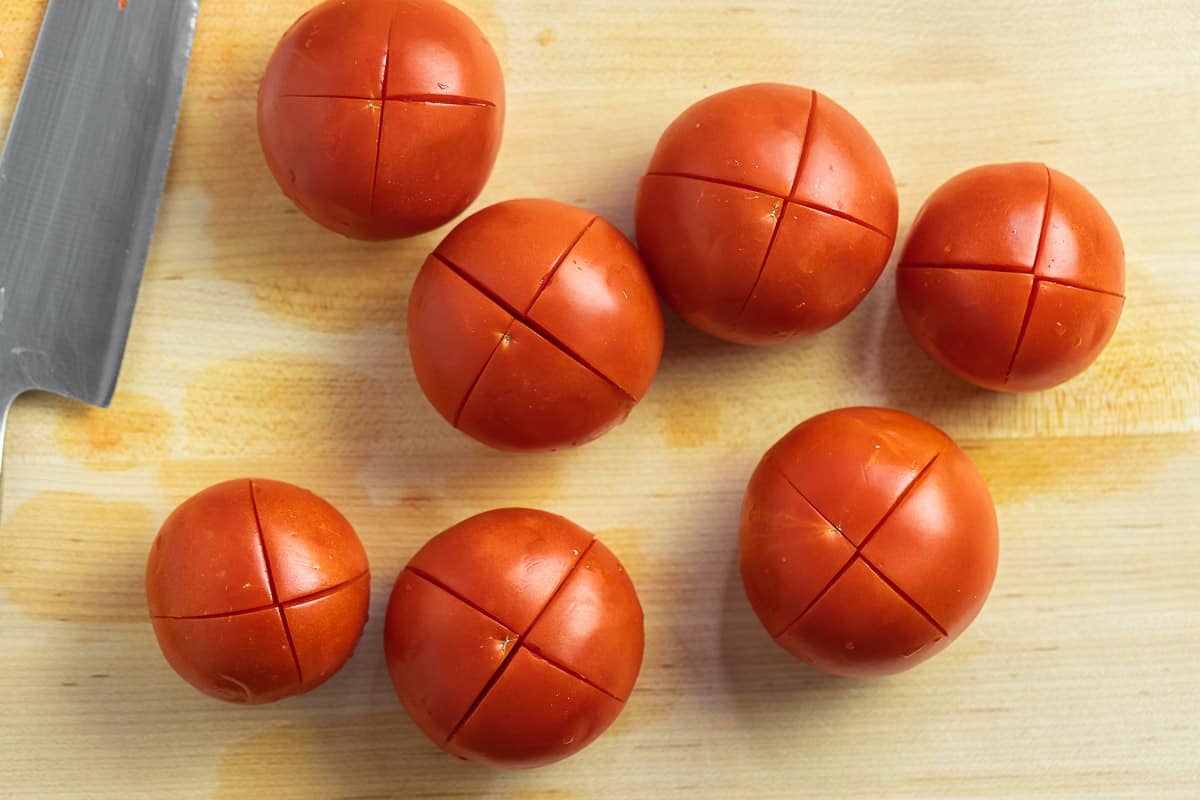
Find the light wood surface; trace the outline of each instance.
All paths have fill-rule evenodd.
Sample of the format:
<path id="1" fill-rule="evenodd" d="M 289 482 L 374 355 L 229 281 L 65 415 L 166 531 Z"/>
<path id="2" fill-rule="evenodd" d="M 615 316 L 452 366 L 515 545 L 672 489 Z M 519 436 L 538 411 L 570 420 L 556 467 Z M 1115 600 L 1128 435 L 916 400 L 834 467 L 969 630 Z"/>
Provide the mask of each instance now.
<path id="1" fill-rule="evenodd" d="M 277 38 L 310 0 L 204 1 L 176 150 L 114 405 L 102 411 L 41 394 L 21 397 L 10 416 L 0 551 L 0 796 L 128 798 L 663 798 L 1200 796 L 1200 136 L 1200 24 L 1195 3 L 859 3 L 460 0 L 493 41 L 506 71 L 510 112 L 500 159 L 480 205 L 513 196 L 548 196 L 592 208 L 631 233 L 635 183 L 662 128 L 689 103 L 717 89 L 767 79 L 815 86 L 856 113 L 886 152 L 900 188 L 902 236 L 924 197 L 950 175 L 979 162 L 1041 159 L 1085 183 L 1121 227 L 1128 258 L 1128 303 L 1115 338 L 1089 373 L 1053 391 L 1019 398 L 974 389 L 949 377 L 912 344 L 895 310 L 892 269 L 848 320 L 816 338 L 769 350 L 723 345 L 669 318 L 665 359 L 650 393 L 621 428 L 576 452 L 523 456 L 491 452 L 447 427 L 422 397 L 411 374 L 402 326 L 409 285 L 422 258 L 445 231 L 391 244 L 358 244 L 325 232 L 295 211 L 272 183 L 258 148 L 254 118 L 255 83 Z M 881 404 L 911 411 L 947 429 L 978 463 L 997 501 L 1003 545 L 998 579 L 987 607 L 959 642 L 923 667 L 893 678 L 863 681 L 828 678 L 804 668 L 772 644 L 748 608 L 736 570 L 736 524 L 743 486 L 763 449 L 811 413 L 846 404 Z M 597 532 L 631 570 L 647 613 L 647 658 L 636 692 L 612 730 L 578 756 L 537 772 L 499 773 L 461 763 L 433 748 L 407 719 L 389 687 L 380 641 L 384 602 L 396 573 L 427 536 L 481 509 L 515 503 L 559 511 Z M 251 474 L 290 480 L 312 488 L 342 508 L 366 541 L 374 576 L 371 620 L 352 662 L 320 690 L 267 707 L 244 709 L 204 698 L 176 677 L 159 655 L 143 601 L 143 561 L 158 524 L 178 501 L 215 480 Z M 0 7 L 0 126 L 10 118 L 44 5 L 16 0 Z"/>

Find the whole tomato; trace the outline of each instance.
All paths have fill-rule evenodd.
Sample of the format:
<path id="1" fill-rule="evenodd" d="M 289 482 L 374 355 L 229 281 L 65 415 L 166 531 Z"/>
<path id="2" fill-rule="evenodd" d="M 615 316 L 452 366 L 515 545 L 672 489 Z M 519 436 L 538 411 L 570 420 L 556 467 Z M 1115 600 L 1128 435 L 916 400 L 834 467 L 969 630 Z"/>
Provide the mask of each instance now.
<path id="1" fill-rule="evenodd" d="M 718 337 L 749 344 L 767 344 L 821 331 L 845 317 L 865 296 L 883 269 L 895 240 L 898 217 L 897 190 L 884 156 L 866 130 L 850 113 L 821 93 L 795 86 L 768 83 L 743 86 L 715 94 L 686 109 L 663 133 L 638 189 L 636 216 L 637 243 L 666 302 L 690 323 Z"/>
<path id="2" fill-rule="evenodd" d="M 1094 361 L 1114 333 L 1124 302 L 1124 253 L 1119 233 L 1106 211 L 1084 187 L 1066 175 L 1039 163 L 984 165 L 959 174 L 938 188 L 919 211 L 901 256 L 897 276 L 897 293 L 903 319 L 917 343 L 954 375 L 981 386 L 995 390 L 1029 391 L 1046 389 L 1076 376 Z"/>
<path id="3" fill-rule="evenodd" d="M 586 210 L 548 200 L 509 200 L 481 210 L 457 225 L 422 265 L 410 295 L 407 322 L 408 342 L 414 371 L 425 396 L 449 423 L 487 445 L 512 450 L 543 450 L 583 444 L 621 422 L 647 390 L 659 364 L 663 343 L 663 319 L 655 291 L 637 251 L 612 224 Z"/>
<path id="4" fill-rule="evenodd" d="M 767 451 L 750 480 L 743 505 L 740 538 L 740 566 L 746 593 L 759 619 L 778 644 L 802 661 L 835 674 L 862 676 L 889 674 L 911 668 L 943 649 L 965 629 L 981 609 L 995 577 L 998 554 L 997 518 L 986 485 L 964 452 L 942 431 L 906 413 L 878 408 L 847 408 L 823 413 L 798 425 Z"/>
<path id="5" fill-rule="evenodd" d="M 503 77 L 496 57 L 486 38 L 465 14 L 441 0 L 328 0 L 306 13 L 283 35 L 268 64 L 258 94 L 258 132 L 268 166 L 284 193 L 315 221 L 349 237 L 372 240 L 409 236 L 436 228 L 460 214 L 478 196 L 490 174 L 500 145 L 505 106 Z"/>
<path id="6" fill-rule="evenodd" d="M 489 511 L 461 522 L 429 540 L 401 572 L 392 591 L 385 622 L 385 653 L 397 696 L 415 723 L 433 742 L 458 757 L 498 767 L 518 768 L 545 765 L 577 752 L 598 737 L 617 717 L 635 684 L 643 656 L 643 615 L 633 584 L 615 556 L 589 532 L 558 515 L 530 509 L 509 508 Z"/>
<path id="7" fill-rule="evenodd" d="M 147 599 L 155 633 L 165 658 L 178 674 L 206 695 L 237 703 L 265 703 L 310 690 L 331 677 L 351 655 L 367 619 L 370 591 L 367 557 L 353 528 L 337 510 L 314 494 L 287 483 L 260 479 L 240 479 L 217 484 L 185 500 L 165 521 L 152 545 L 146 569 Z"/>

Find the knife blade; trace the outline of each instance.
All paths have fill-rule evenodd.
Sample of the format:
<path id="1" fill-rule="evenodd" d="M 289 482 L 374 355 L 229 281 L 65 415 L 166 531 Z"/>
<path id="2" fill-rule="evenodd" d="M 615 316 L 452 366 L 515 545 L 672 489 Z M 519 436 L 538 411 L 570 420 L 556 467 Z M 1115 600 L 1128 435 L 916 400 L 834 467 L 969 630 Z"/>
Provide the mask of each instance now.
<path id="1" fill-rule="evenodd" d="M 102 407 L 111 402 L 167 171 L 199 7 L 198 0 L 50 0 L 0 159 L 0 446 L 11 402 L 23 392 L 37 388 Z"/>

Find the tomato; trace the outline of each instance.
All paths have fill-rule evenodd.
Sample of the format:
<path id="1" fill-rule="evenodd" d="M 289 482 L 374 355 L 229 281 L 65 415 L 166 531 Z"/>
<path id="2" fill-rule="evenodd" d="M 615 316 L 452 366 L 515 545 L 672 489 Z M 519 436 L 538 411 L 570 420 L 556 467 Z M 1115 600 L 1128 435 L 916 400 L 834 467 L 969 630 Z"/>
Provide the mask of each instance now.
<path id="1" fill-rule="evenodd" d="M 263 704 L 313 689 L 333 675 L 351 655 L 367 619 L 370 592 L 367 556 L 353 528 L 337 510 L 314 494 L 287 483 L 258 479 L 220 482 L 184 501 L 166 520 L 153 543 L 146 570 L 147 599 L 155 633 L 165 658 L 178 674 L 206 695 L 236 703 Z"/>
<path id="2" fill-rule="evenodd" d="M 891 252 L 897 230 L 898 204 L 895 184 L 885 159 L 870 135 L 851 114 L 826 96 L 811 90 L 783 84 L 753 84 L 714 94 L 685 110 L 663 133 L 637 192 L 636 240 L 664 300 L 687 321 L 709 333 L 738 343 L 767 344 L 821 331 L 843 318 L 860 302 L 878 278 Z"/>
<path id="3" fill-rule="evenodd" d="M 833 673 L 858 677 L 903 671 L 933 656 L 961 634 L 980 611 L 994 579 L 999 552 L 995 511 L 984 481 L 962 450 L 944 432 L 906 413 L 880 408 L 848 408 L 823 413 L 798 425 L 767 451 L 751 478 L 741 513 L 740 568 L 747 595 L 762 624 L 779 645 L 804 662 Z"/>
<path id="4" fill-rule="evenodd" d="M 1066 175 L 1039 163 L 984 165 L 959 174 L 938 188 L 919 211 L 903 251 L 897 274 L 897 293 L 903 319 L 917 343 L 954 375 L 981 386 L 995 390 L 1032 391 L 1052 387 L 1082 372 L 1095 360 L 1115 331 L 1124 302 L 1124 253 L 1119 233 L 1106 211 L 1084 187 Z"/>
<path id="5" fill-rule="evenodd" d="M 621 422 L 646 392 L 662 357 L 663 319 L 655 291 L 637 251 L 614 226 L 590 212 L 551 200 L 510 200 L 485 208 L 460 223 L 424 262 L 410 294 L 407 327 L 412 364 L 423 392 L 440 414 L 453 425 L 487 445 L 511 450 L 543 450 L 583 444 Z"/>
<path id="6" fill-rule="evenodd" d="M 578 751 L 598 737 L 617 717 L 635 684 L 643 656 L 643 614 L 633 584 L 614 554 L 590 533 L 559 515 L 531 509 L 510 508 L 489 511 L 465 520 L 428 540 L 399 575 L 389 600 L 384 631 L 385 654 L 397 696 L 415 723 L 432 741 L 454 755 L 498 767 L 530 767 L 548 764 Z"/>
<path id="7" fill-rule="evenodd" d="M 483 189 L 498 153 L 505 111 L 504 83 L 499 63 L 487 39 L 465 14 L 440 0 L 328 0 L 305 14 L 283 35 L 268 64 L 258 94 L 258 131 L 268 166 L 284 193 L 315 221 L 349 237 L 372 240 L 409 236 L 436 228 L 462 213 Z"/>

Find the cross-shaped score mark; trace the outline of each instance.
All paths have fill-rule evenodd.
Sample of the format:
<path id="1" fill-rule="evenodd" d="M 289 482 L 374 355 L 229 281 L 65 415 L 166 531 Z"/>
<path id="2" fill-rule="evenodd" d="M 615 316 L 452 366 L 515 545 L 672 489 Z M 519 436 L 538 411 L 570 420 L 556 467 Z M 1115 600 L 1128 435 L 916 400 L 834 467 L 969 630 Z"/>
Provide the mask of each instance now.
<path id="1" fill-rule="evenodd" d="M 288 611 L 331 596 L 370 578 L 369 571 L 365 569 L 353 577 L 338 582 L 330 586 L 281 600 L 264 533 L 262 519 L 259 510 L 254 481 L 247 481 L 249 498 L 257 531 L 257 543 L 263 560 L 270 603 L 249 608 L 201 614 L 181 615 L 153 614 L 151 619 L 188 621 L 205 620 L 225 620 L 274 610 L 278 616 L 296 673 L 297 684 L 303 685 L 305 681 L 300 655 L 289 621 Z M 250 588 L 250 584 L 245 584 L 242 589 Z"/>
<path id="2" fill-rule="evenodd" d="M 450 728 L 444 739 L 444 743 L 450 743 L 473 716 L 521 652 L 526 652 L 618 703 L 625 703 L 625 698 L 616 695 L 599 683 L 583 674 L 581 670 L 557 659 L 529 641 L 530 635 L 537 627 L 539 623 L 551 610 L 596 544 L 593 538 L 585 547 L 579 549 L 572 564 L 561 577 L 546 601 L 522 630 L 517 631 L 504 622 L 494 613 L 423 569 L 410 565 L 405 568 L 406 572 L 465 606 L 490 621 L 501 633 L 493 640 L 503 656 L 458 720 Z M 454 636 L 457 631 L 449 631 L 447 635 Z"/>
<path id="3" fill-rule="evenodd" d="M 877 226 L 846 212 L 800 197 L 801 181 L 811 148 L 810 144 L 813 138 L 811 131 L 816 116 L 819 94 L 812 90 L 805 130 L 791 186 L 786 197 L 752 184 L 687 172 L 669 171 L 650 171 L 646 177 L 669 178 L 704 182 L 755 193 L 776 200 L 769 214 L 775 223 L 759 265 L 757 274 L 742 303 L 738 316 L 744 315 L 761 282 L 771 255 L 786 219 L 789 206 L 799 206 L 824 214 L 839 218 L 877 234 L 891 242 L 893 237 Z"/>
<path id="4" fill-rule="evenodd" d="M 548 269 L 528 303 L 522 308 L 515 307 L 468 270 L 452 262 L 442 253 L 435 251 L 432 257 L 509 315 L 512 319 L 495 344 L 462 398 L 451 422 L 457 426 L 465 408 L 488 366 L 502 347 L 510 345 L 514 342 L 513 327 L 518 323 L 527 327 L 565 355 L 604 381 L 626 398 L 631 407 L 638 401 L 626 390 L 589 361 L 552 331 L 531 317 L 530 313 L 538 299 L 545 291 L 562 265 L 566 261 L 598 218 L 593 216 L 584 226 Z"/>
<path id="5" fill-rule="evenodd" d="M 820 600 L 826 596 L 844 574 L 857 562 L 861 562 L 938 631 L 941 637 L 947 637 L 947 629 L 919 604 L 881 569 L 864 555 L 863 550 L 884 526 L 895 511 L 903 504 L 926 475 L 940 456 L 940 451 L 928 461 L 902 490 L 890 506 L 865 536 L 857 543 L 843 531 L 842 527 L 832 522 L 776 464 L 775 468 L 783 478 L 796 492 L 804 502 L 828 524 L 831 530 L 846 539 L 855 548 L 853 553 L 796 617 L 776 632 L 772 632 L 772 637 L 778 639 L 805 617 Z"/>

